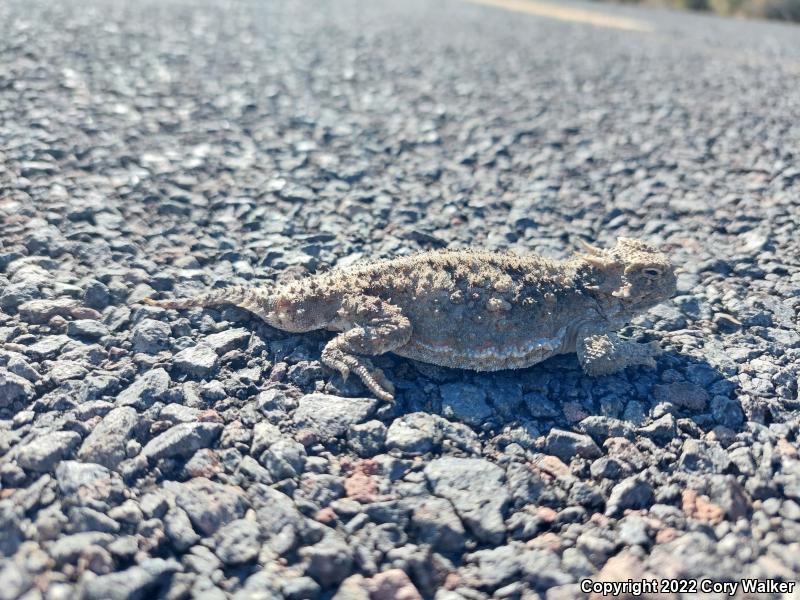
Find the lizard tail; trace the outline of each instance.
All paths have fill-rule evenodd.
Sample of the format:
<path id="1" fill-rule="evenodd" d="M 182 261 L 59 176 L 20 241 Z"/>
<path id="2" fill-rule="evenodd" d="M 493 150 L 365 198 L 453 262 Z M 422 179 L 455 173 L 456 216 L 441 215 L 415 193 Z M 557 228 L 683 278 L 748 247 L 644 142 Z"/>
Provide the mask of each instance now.
<path id="1" fill-rule="evenodd" d="M 167 309 L 187 309 L 197 307 L 207 307 L 228 304 L 239 306 L 246 309 L 251 309 L 259 304 L 257 300 L 258 296 L 254 288 L 246 286 L 233 286 L 212 291 L 194 297 L 162 300 L 156 300 L 149 298 L 142 299 L 142 303 Z"/>

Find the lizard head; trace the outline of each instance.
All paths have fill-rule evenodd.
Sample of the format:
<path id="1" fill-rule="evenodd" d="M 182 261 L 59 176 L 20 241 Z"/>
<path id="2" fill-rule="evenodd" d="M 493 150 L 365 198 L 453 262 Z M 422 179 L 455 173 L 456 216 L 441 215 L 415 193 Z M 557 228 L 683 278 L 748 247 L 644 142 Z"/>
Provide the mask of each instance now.
<path id="1" fill-rule="evenodd" d="M 622 304 L 626 312 L 639 312 L 670 298 L 676 291 L 676 277 L 674 269 L 666 254 L 643 241 L 630 238 L 620 237 L 614 247 L 609 249 L 600 249 L 588 244 L 583 244 L 586 254 L 579 257 L 590 266 L 593 277 L 598 284 L 590 287 L 599 295 L 612 297 Z"/>

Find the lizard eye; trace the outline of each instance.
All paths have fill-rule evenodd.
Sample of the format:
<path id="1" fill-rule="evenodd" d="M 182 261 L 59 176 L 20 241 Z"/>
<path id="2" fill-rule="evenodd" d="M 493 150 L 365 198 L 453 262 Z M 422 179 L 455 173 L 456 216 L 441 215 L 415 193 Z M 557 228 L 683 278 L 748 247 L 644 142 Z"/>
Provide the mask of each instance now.
<path id="1" fill-rule="evenodd" d="M 653 267 L 649 267 L 642 270 L 642 273 L 646 276 L 650 278 L 656 278 L 662 275 L 662 271 L 660 269 Z"/>

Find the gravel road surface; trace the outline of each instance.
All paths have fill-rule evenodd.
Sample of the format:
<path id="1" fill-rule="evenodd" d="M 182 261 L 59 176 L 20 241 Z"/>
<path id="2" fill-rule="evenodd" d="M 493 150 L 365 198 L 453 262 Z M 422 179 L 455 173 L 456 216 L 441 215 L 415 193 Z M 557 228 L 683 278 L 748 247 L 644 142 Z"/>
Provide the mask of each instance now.
<path id="1" fill-rule="evenodd" d="M 169 598 L 388 600 L 570 599 L 586 597 L 581 580 L 681 579 L 797 581 L 800 572 L 800 484 L 798 375 L 800 371 L 800 28 L 611 6 L 561 4 L 561 13 L 520 1 L 237 1 L 5 0 L 0 9 L 0 600 Z M 480 247 L 567 258 L 580 238 L 608 246 L 624 234 L 667 248 L 680 270 L 678 295 L 623 330 L 625 337 L 662 344 L 657 369 L 637 368 L 594 380 L 583 375 L 574 356 L 562 356 L 524 371 L 483 374 L 439 368 L 387 355 L 375 361 L 398 385 L 396 405 L 375 401 L 353 376 L 346 383 L 318 361 L 328 333 L 284 334 L 233 308 L 175 312 L 136 304 L 143 298 L 190 294 L 207 288 L 287 279 L 357 261 L 441 247 Z M 798 598 L 774 591 L 761 598 Z M 695 597 L 670 591 L 659 598 Z"/>

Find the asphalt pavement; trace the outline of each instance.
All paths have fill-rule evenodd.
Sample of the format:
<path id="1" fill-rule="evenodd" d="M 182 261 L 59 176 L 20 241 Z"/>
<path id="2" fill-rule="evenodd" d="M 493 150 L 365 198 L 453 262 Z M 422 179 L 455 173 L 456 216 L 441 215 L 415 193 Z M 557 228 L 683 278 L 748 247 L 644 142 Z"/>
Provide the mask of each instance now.
<path id="1" fill-rule="evenodd" d="M 513 0 L 389 1 L 7 0 L 0 4 L 0 599 L 221 598 L 375 600 L 569 599 L 587 597 L 593 582 L 653 581 L 660 598 L 689 598 L 699 579 L 738 584 L 736 597 L 799 598 L 774 586 L 800 577 L 800 332 L 800 27 L 605 4 Z M 656 369 L 636 368 L 596 380 L 583 375 L 575 356 L 562 356 L 522 371 L 478 373 L 438 368 L 386 354 L 375 361 L 397 384 L 396 405 L 379 403 L 352 377 L 345 382 L 319 362 L 328 333 L 287 334 L 233 308 L 176 312 L 136 304 L 141 298 L 182 296 L 215 287 L 291 279 L 339 265 L 442 247 L 476 247 L 567 258 L 582 239 L 607 247 L 619 236 L 639 237 L 668 251 L 679 269 L 678 293 L 620 333 L 664 348 Z M 747 595 L 744 579 L 775 584 L 762 595 Z"/>

